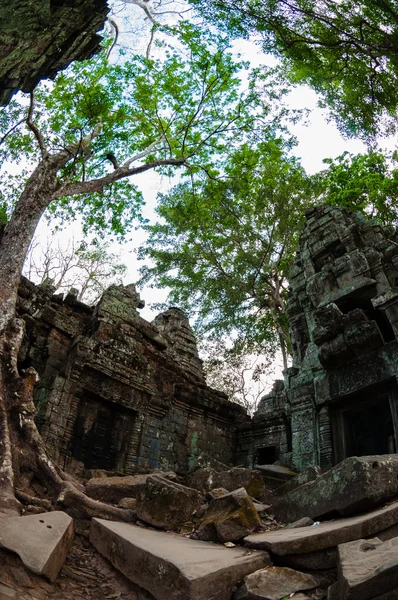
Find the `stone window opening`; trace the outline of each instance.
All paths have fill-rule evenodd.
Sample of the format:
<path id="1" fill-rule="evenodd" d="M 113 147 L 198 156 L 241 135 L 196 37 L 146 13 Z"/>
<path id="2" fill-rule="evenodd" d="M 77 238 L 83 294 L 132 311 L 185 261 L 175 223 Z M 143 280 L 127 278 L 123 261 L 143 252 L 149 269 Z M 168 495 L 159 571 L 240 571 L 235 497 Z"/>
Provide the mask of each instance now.
<path id="1" fill-rule="evenodd" d="M 338 240 L 328 245 L 323 251 L 322 251 L 316 255 L 313 259 L 314 268 L 317 273 L 320 272 L 325 264 L 333 262 L 334 260 L 343 256 L 347 251 L 345 247 L 340 240 Z"/>
<path id="2" fill-rule="evenodd" d="M 349 297 L 340 300 L 336 300 L 335 303 L 343 314 L 346 314 L 355 309 L 361 309 L 366 315 L 369 320 L 376 322 L 383 339 L 384 343 L 387 343 L 395 340 L 395 335 L 392 327 L 388 319 L 383 311 L 375 309 L 372 304 L 370 299 L 353 297 Z"/>

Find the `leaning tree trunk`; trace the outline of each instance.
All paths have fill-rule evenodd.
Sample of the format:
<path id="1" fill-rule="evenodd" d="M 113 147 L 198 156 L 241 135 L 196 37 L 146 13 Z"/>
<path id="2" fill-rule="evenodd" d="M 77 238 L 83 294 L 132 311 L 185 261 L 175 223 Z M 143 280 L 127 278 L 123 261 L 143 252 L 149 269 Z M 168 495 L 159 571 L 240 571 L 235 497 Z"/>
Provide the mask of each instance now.
<path id="1" fill-rule="evenodd" d="M 82 492 L 82 487 L 69 476 L 61 471 L 49 458 L 43 441 L 34 423 L 35 409 L 33 401 L 33 391 L 39 375 L 31 367 L 20 374 L 17 363 L 18 353 L 24 334 L 24 321 L 17 318 L 16 311 L 18 289 L 23 265 L 28 248 L 40 218 L 50 202 L 59 185 L 56 176 L 58 171 L 71 157 L 66 151 L 56 155 L 44 157 L 31 176 L 10 220 L 5 229 L 0 245 L 0 431 L 0 516 L 20 513 L 21 506 L 20 501 L 45 507 L 53 505 L 62 507 L 74 516 L 85 518 L 95 516 L 131 521 L 133 515 L 131 511 L 115 508 L 89 498 Z M 38 479 L 47 491 L 47 498 L 31 498 L 30 485 L 32 478 Z"/>

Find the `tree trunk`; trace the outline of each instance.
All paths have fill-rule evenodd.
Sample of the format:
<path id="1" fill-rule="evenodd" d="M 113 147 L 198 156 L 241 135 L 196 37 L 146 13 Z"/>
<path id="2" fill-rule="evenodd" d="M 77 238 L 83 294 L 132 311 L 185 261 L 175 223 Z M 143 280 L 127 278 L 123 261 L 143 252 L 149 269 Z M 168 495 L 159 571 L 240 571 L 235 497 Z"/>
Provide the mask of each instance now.
<path id="1" fill-rule="evenodd" d="M 33 390 L 38 378 L 37 373 L 31 368 L 20 374 L 17 367 L 17 357 L 24 334 L 24 322 L 16 317 L 16 303 L 22 268 L 28 248 L 38 223 L 58 187 L 57 172 L 71 157 L 66 151 L 45 157 L 32 174 L 10 220 L 5 229 L 0 245 L 0 300 L 1 304 L 0 323 L 0 515 L 19 514 L 21 506 L 16 496 L 23 501 L 30 498 L 30 483 L 34 477 L 42 484 L 52 505 L 63 507 L 73 516 L 83 518 L 94 516 L 130 521 L 134 516 L 132 511 L 115 508 L 89 498 L 82 493 L 79 484 L 53 464 L 47 455 L 46 448 L 34 422 L 35 408 L 33 401 Z M 31 501 L 46 506 L 44 501 L 36 498 Z"/>

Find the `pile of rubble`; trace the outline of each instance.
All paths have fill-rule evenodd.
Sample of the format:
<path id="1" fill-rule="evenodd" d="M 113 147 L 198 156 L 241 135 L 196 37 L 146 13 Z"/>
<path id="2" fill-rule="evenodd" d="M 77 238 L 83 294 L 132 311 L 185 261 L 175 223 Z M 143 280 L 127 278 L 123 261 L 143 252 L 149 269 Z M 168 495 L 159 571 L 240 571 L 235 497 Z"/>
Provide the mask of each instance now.
<path id="1" fill-rule="evenodd" d="M 94 472 L 86 484 L 86 493 L 92 497 L 131 510 L 132 524 L 93 518 L 90 523 L 75 523 L 81 534 L 89 524 L 88 538 L 81 538 L 137 587 L 138 592 L 125 591 L 96 598 L 154 598 L 158 600 L 268 600 L 322 598 L 333 600 L 392 600 L 398 598 L 398 501 L 398 455 L 350 457 L 325 473 L 314 467 L 297 475 L 282 465 L 263 466 L 257 470 L 230 468 L 220 463 L 200 465 L 185 477 L 169 472 L 156 472 L 126 476 L 115 476 L 104 471 Z M 45 576 L 51 582 L 68 575 L 68 566 L 63 566 L 73 540 L 73 521 L 66 513 L 55 511 L 32 515 L 0 519 L 0 548 L 16 553 L 31 572 Z M 2 584 L 0 576 L 0 598 L 43 598 L 48 596 L 18 596 L 15 590 Z"/>

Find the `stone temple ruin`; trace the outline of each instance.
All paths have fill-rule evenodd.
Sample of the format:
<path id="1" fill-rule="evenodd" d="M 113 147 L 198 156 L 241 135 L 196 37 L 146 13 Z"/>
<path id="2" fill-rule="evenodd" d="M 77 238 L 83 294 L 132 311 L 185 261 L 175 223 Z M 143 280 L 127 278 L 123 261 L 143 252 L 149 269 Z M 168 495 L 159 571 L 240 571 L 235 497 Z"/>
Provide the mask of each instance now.
<path id="1" fill-rule="evenodd" d="M 251 467 L 280 461 L 298 470 L 314 464 L 327 469 L 349 456 L 395 453 L 397 448 L 398 414 L 397 390 L 398 350 L 398 232 L 373 223 L 344 209 L 322 206 L 309 211 L 292 272 L 287 310 L 290 322 L 293 348 L 293 366 L 286 372 L 285 383 L 277 380 L 271 393 L 262 400 L 252 420 L 242 408 L 206 385 L 193 333 L 184 314 L 173 307 L 149 323 L 139 316 L 140 299 L 133 286 L 109 288 L 95 309 L 84 305 L 71 293 L 64 300 L 44 286 L 36 287 L 26 281 L 21 285 L 19 311 L 26 321 L 28 333 L 20 359 L 23 367 L 34 366 L 42 378 L 36 389 L 37 420 L 51 456 L 64 469 L 79 474 L 86 469 L 102 469 L 129 474 L 141 469 L 162 468 L 185 474 L 203 453 L 225 464 Z"/>
<path id="2" fill-rule="evenodd" d="M 273 391 L 262 400 L 253 421 L 240 427 L 239 460 L 247 465 L 280 460 L 300 470 L 309 465 L 329 468 L 347 457 L 393 453 L 397 451 L 398 414 L 397 380 L 398 366 L 398 232 L 392 228 L 383 227 L 345 209 L 322 206 L 309 211 L 290 277 L 290 292 L 287 306 L 293 350 L 293 364 L 285 376 L 285 382 L 276 382 Z"/>

